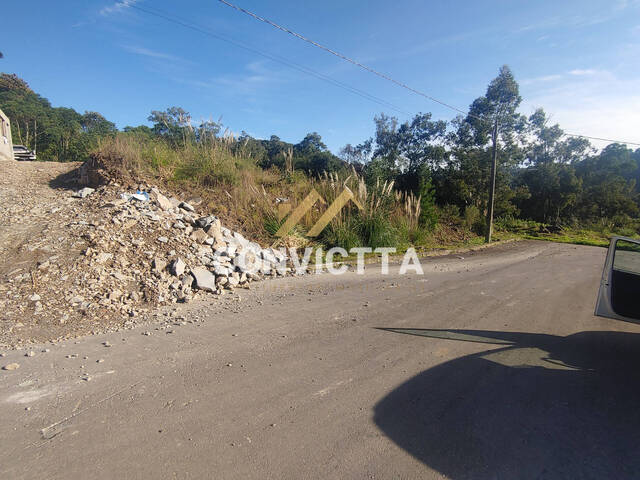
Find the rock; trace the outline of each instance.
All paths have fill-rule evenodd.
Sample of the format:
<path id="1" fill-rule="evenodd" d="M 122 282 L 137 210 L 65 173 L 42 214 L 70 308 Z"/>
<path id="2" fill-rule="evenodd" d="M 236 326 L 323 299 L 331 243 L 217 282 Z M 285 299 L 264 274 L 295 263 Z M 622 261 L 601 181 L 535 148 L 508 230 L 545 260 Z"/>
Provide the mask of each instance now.
<path id="1" fill-rule="evenodd" d="M 130 195 L 130 198 L 138 202 L 147 202 L 149 199 L 149 194 L 143 191 L 142 192 L 133 194 Z"/>
<path id="2" fill-rule="evenodd" d="M 17 363 L 11 363 L 4 366 L 3 365 L 3 370 L 12 371 L 17 369 L 21 366 Z"/>
<path id="3" fill-rule="evenodd" d="M 257 271 L 260 266 L 257 262 L 257 256 L 252 252 L 248 251 L 245 253 L 240 254 L 233 259 L 232 262 L 235 267 L 242 272 L 252 271 L 251 272 Z"/>
<path id="4" fill-rule="evenodd" d="M 169 210 L 173 208 L 173 205 L 171 201 L 166 197 L 160 193 L 158 193 L 160 192 L 156 193 L 156 202 L 161 209 L 165 211 Z"/>
<path id="5" fill-rule="evenodd" d="M 231 271 L 229 268 L 222 265 L 217 265 L 214 270 L 216 276 L 223 276 L 225 277 L 230 275 Z"/>
<path id="6" fill-rule="evenodd" d="M 30 351 L 25 354 L 26 357 L 33 357 L 35 356 L 35 352 L 34 351 Z"/>
<path id="7" fill-rule="evenodd" d="M 29 297 L 29 300 L 35 302 L 39 301 L 42 298 L 37 294 L 35 293 Z"/>
<path id="8" fill-rule="evenodd" d="M 198 243 L 203 244 L 209 237 L 205 231 L 201 229 L 197 229 L 192 232 L 190 236 L 192 239 Z"/>
<path id="9" fill-rule="evenodd" d="M 109 300 L 110 300 L 113 302 L 118 302 L 122 296 L 122 292 L 121 291 L 116 289 L 117 290 L 111 290 L 108 295 Z"/>
<path id="10" fill-rule="evenodd" d="M 157 257 L 155 257 L 153 261 L 152 267 L 154 271 L 159 273 L 163 271 L 166 267 L 167 263 L 164 259 Z"/>
<path id="11" fill-rule="evenodd" d="M 190 274 L 188 274 L 184 276 L 182 280 L 182 287 L 183 289 L 190 288 L 192 287 L 194 279 L 192 275 Z"/>
<path id="12" fill-rule="evenodd" d="M 191 269 L 191 274 L 194 276 L 195 280 L 196 287 L 201 290 L 213 292 L 216 290 L 215 277 L 210 271 L 203 267 L 197 267 Z"/>
<path id="13" fill-rule="evenodd" d="M 122 198 L 120 198 L 108 202 L 104 205 L 107 207 L 111 207 L 111 208 L 120 206 L 126 203 L 126 200 Z"/>
<path id="14" fill-rule="evenodd" d="M 233 237 L 238 243 L 244 247 L 248 245 L 249 243 L 249 241 L 242 235 L 238 232 L 233 232 Z"/>
<path id="15" fill-rule="evenodd" d="M 167 237 L 163 236 L 157 238 L 157 241 L 161 243 L 166 243 L 170 240 Z"/>
<path id="16" fill-rule="evenodd" d="M 103 264 L 112 259 L 114 254 L 106 252 L 100 252 L 94 259 L 95 262 L 99 264 Z"/>
<path id="17" fill-rule="evenodd" d="M 181 202 L 178 207 L 189 212 L 195 212 L 195 208 L 193 206 L 186 202 Z"/>
<path id="18" fill-rule="evenodd" d="M 210 216 L 201 217 L 196 220 L 196 224 L 201 228 L 205 229 L 206 230 L 214 221 L 218 220 L 216 216 L 212 215 L 208 215 Z"/>
<path id="19" fill-rule="evenodd" d="M 170 268 L 170 272 L 175 276 L 179 276 L 183 274 L 185 270 L 186 266 L 185 262 L 180 258 L 177 258 L 171 263 Z"/>
<path id="20" fill-rule="evenodd" d="M 220 220 L 216 217 L 205 230 L 209 236 L 213 237 L 217 242 L 223 242 L 223 236 L 221 224 Z"/>
<path id="21" fill-rule="evenodd" d="M 85 198 L 95 192 L 95 189 L 88 187 L 86 187 L 79 190 L 72 195 L 75 198 Z"/>

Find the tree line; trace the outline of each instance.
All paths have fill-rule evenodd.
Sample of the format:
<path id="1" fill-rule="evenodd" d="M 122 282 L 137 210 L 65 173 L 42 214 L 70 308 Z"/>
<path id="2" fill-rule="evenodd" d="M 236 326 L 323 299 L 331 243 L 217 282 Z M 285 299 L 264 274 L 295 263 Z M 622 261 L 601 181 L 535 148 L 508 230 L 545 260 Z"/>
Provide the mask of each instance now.
<path id="1" fill-rule="evenodd" d="M 14 142 L 37 150 L 40 160 L 84 161 L 103 138 L 118 135 L 139 136 L 177 148 L 225 141 L 234 153 L 265 169 L 303 172 L 309 176 L 354 169 L 372 185 L 377 181 L 393 181 L 395 189 L 421 196 L 423 223 L 433 223 L 432 213 L 436 205 L 445 206 L 461 215 L 472 210 L 483 214 L 487 208 L 493 140 L 496 146 L 498 163 L 496 183 L 495 214 L 499 217 L 520 218 L 558 225 L 593 225 L 638 230 L 640 159 L 640 149 L 633 150 L 622 144 L 611 144 L 597 152 L 587 139 L 567 136 L 558 124 L 552 124 L 542 108 L 527 116 L 518 110 L 522 100 L 516 80 L 508 67 L 503 66 L 484 94 L 471 103 L 468 113 L 447 121 L 434 119 L 431 113 L 419 113 L 405 123 L 383 113 L 375 116 L 373 136 L 356 145 L 348 144 L 336 155 L 329 151 L 318 132 L 309 133 L 298 143 L 287 143 L 274 134 L 268 139 L 253 138 L 245 132 L 233 137 L 219 120 L 195 123 L 189 113 L 178 106 L 151 112 L 147 120 L 150 125 L 128 126 L 119 133 L 114 124 L 96 112 L 79 113 L 70 108 L 52 107 L 48 100 L 34 92 L 25 81 L 14 75 L 0 73 L 0 106 L 11 119 Z M 475 226 L 479 233 L 484 227 L 481 221 Z"/>

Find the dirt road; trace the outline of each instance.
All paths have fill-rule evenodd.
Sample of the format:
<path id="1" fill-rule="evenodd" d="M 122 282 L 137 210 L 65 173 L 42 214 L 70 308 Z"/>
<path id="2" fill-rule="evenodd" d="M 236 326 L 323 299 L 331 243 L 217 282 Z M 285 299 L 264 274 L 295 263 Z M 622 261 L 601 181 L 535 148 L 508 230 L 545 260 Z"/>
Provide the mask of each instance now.
<path id="1" fill-rule="evenodd" d="M 0 372 L 0 478 L 216 478 L 220 479 L 385 478 L 633 478 L 640 467 L 639 363 L 640 357 L 640 327 L 592 316 L 605 249 L 525 241 L 476 253 L 424 261 L 425 275 L 380 275 L 377 266 L 369 266 L 363 277 L 350 272 L 338 278 L 327 275 L 271 280 L 216 305 L 196 302 L 175 317 L 176 326 L 144 326 L 129 332 L 90 337 L 63 345 L 43 345 L 29 358 L 24 350 L 7 352 L 1 364 L 20 363 L 20 369 Z"/>

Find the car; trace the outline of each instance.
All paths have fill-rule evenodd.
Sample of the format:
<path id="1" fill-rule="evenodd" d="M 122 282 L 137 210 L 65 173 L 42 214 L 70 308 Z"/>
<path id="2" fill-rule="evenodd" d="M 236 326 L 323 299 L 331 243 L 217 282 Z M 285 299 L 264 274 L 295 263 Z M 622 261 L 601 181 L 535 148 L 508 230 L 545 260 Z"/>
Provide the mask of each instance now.
<path id="1" fill-rule="evenodd" d="M 13 151 L 15 160 L 24 161 L 36 161 L 36 154 L 23 145 L 13 145 Z"/>
<path id="2" fill-rule="evenodd" d="M 640 240 L 616 236 L 611 239 L 606 258 L 595 310 L 595 315 L 635 323 L 640 323 L 640 304 L 638 300 L 640 293 Z"/>

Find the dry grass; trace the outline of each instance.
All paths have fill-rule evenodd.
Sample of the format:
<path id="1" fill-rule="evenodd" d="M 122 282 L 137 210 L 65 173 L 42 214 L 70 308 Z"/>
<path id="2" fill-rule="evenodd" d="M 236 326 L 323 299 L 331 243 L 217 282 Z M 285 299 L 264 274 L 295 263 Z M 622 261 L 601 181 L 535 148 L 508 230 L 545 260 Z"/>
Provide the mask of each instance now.
<path id="1" fill-rule="evenodd" d="M 276 240 L 273 235 L 282 221 L 278 216 L 278 204 L 284 202 L 295 208 L 314 188 L 325 201 L 325 205 L 317 203 L 305 215 L 288 237 L 280 240 L 281 244 L 300 247 L 310 243 L 304 233 L 311 228 L 329 205 L 341 194 L 345 187 L 349 188 L 364 209 L 360 210 L 351 202 L 340 211 L 325 230 L 319 241 L 330 244 L 359 245 L 381 244 L 391 246 L 431 243 L 436 232 L 426 231 L 420 227 L 421 197 L 410 193 L 395 191 L 393 182 L 377 181 L 371 186 L 353 169 L 340 172 L 325 173 L 318 178 L 310 178 L 302 172 L 293 170 L 293 154 L 291 150 L 284 153 L 285 169 L 263 169 L 237 145 L 237 140 L 230 134 L 176 147 L 156 138 L 142 137 L 134 134 L 120 133 L 114 139 L 104 139 L 94 153 L 104 162 L 117 167 L 121 177 L 131 179 L 131 184 L 141 183 L 154 184 L 187 198 L 198 197 L 203 200 L 203 208 L 219 216 L 229 225 L 266 244 Z"/>

